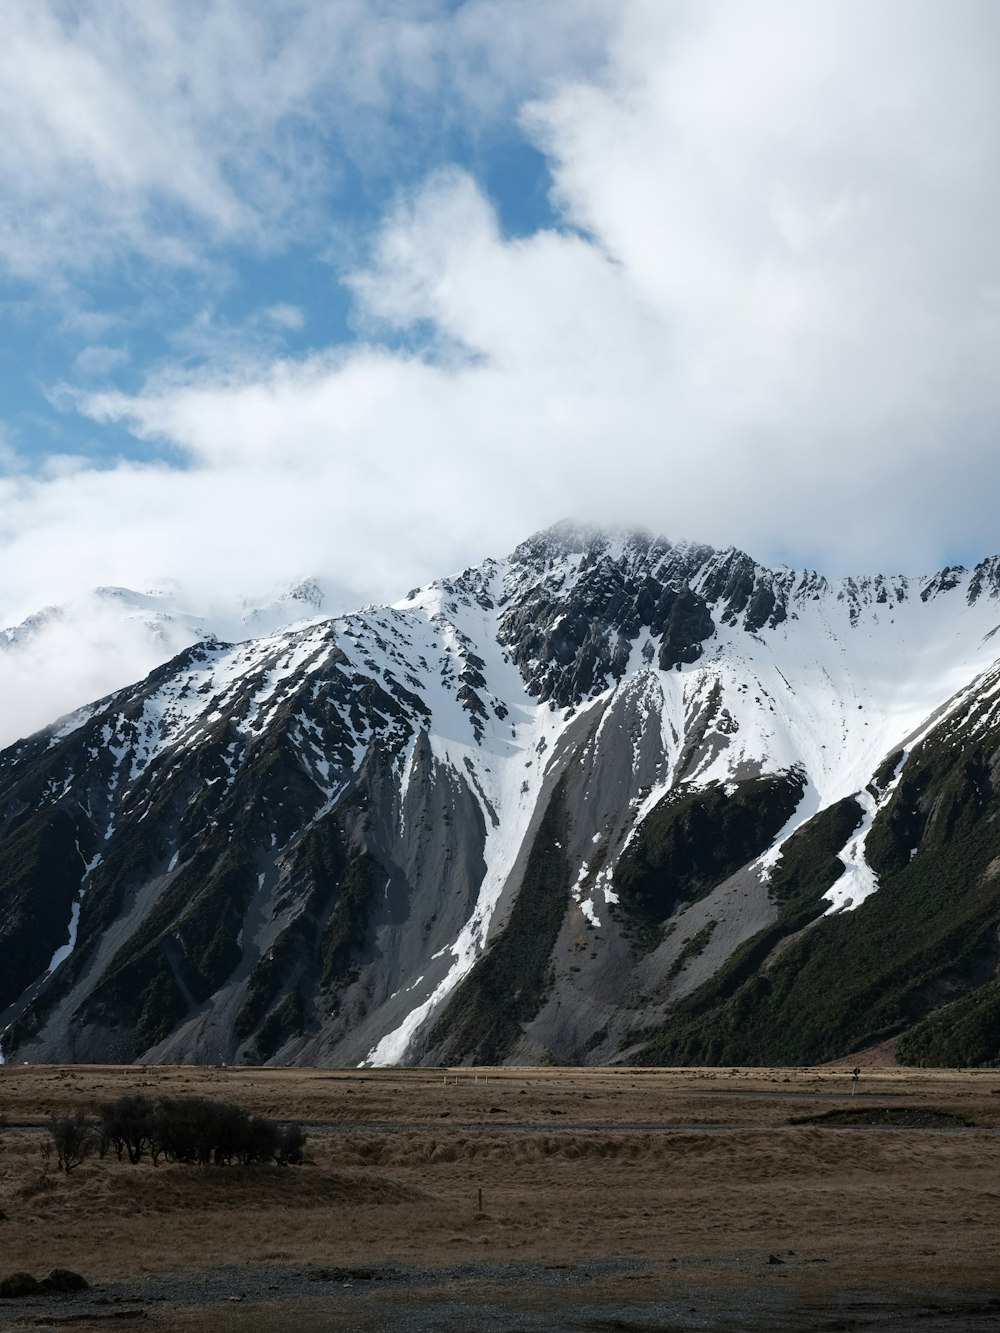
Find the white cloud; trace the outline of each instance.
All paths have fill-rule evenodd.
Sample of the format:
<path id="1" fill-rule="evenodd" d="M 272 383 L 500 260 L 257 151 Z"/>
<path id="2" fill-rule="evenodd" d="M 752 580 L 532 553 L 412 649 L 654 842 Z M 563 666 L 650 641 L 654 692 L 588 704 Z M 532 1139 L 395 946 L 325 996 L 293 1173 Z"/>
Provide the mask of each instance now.
<path id="1" fill-rule="evenodd" d="M 299 330 L 303 328 L 305 323 L 305 317 L 303 311 L 298 307 L 289 303 L 277 303 L 264 309 L 261 314 L 263 320 L 285 330 Z"/>
<path id="2" fill-rule="evenodd" d="M 74 371 L 85 378 L 104 377 L 114 370 L 128 363 L 130 359 L 129 353 L 123 348 L 100 344 L 93 344 L 85 347 L 74 357 Z"/>
<path id="3" fill-rule="evenodd" d="M 131 420 L 139 432 L 176 441 L 204 468 L 252 465 L 330 478 L 330 512 L 366 510 L 372 531 L 405 562 L 412 528 L 451 533 L 456 557 L 470 549 L 454 535 L 467 530 L 497 549 L 535 521 L 568 512 L 639 519 L 671 534 L 744 545 L 766 557 L 784 549 L 837 568 L 933 566 L 958 544 L 985 553 L 995 544 L 993 439 L 1000 412 L 999 216 L 1000 89 L 992 78 L 992 9 L 965 3 L 944 18 L 933 5 L 795 4 L 666 6 L 637 0 L 629 5 L 604 79 L 558 88 L 524 114 L 552 161 L 568 221 L 583 229 L 505 241 L 477 184 L 459 171 L 442 172 L 398 205 L 353 285 L 371 339 L 387 327 L 429 337 L 430 361 L 364 349 L 272 368 L 243 382 L 154 386 L 136 401 L 95 399 L 90 410 Z"/>
<path id="4" fill-rule="evenodd" d="M 202 265 L 220 244 L 236 243 L 274 252 L 293 236 L 317 236 L 348 170 L 388 175 L 419 156 L 421 145 L 461 125 L 468 132 L 504 116 L 559 68 L 591 61 L 609 21 L 597 0 L 551 0 L 541 9 L 522 0 L 471 0 L 456 7 L 443 0 L 421 0 L 403 7 L 391 0 L 303 0 L 280 6 L 224 0 L 160 0 L 139 6 L 126 0 L 10 0 L 5 6 L 0 67 L 0 266 L 21 277 L 48 282 L 138 253 L 147 264 Z"/>
<path id="5" fill-rule="evenodd" d="M 156 638 L 139 619 L 127 620 L 95 597 L 72 599 L 60 614 L 42 616 L 29 641 L 9 647 L 0 640 L 0 679 L 4 702 L 0 712 L 0 746 L 37 730 L 79 706 L 143 677 L 165 658 L 193 641 L 194 636 L 179 631 Z"/>
<path id="6" fill-rule="evenodd" d="M 816 560 L 832 571 L 935 567 L 958 546 L 984 555 L 996 547 L 1000 324 L 1000 86 L 994 78 L 1000 15 L 992 4 L 830 0 L 695 4 L 628 0 L 601 76 L 540 86 L 541 72 L 556 69 L 552 49 L 533 50 L 533 79 L 522 78 L 528 28 L 487 3 L 455 10 L 447 77 L 421 23 L 390 23 L 351 75 L 356 105 L 417 96 L 445 81 L 472 105 L 477 59 L 489 65 L 485 101 L 535 89 L 523 121 L 549 154 L 567 226 L 515 241 L 503 236 L 490 203 L 469 173 L 445 169 L 401 197 L 352 280 L 364 342 L 300 360 L 237 354 L 195 376 L 165 369 L 137 395 L 91 394 L 81 405 L 96 422 L 124 422 L 141 438 L 173 444 L 185 467 L 128 465 L 6 481 L 0 489 L 9 602 L 23 613 L 56 596 L 65 581 L 140 583 L 168 573 L 191 585 L 246 592 L 308 571 L 338 582 L 346 600 L 399 596 L 413 583 L 510 546 L 531 530 L 565 515 L 644 522 L 671 536 L 740 544 L 758 556 Z M 193 137 L 190 197 L 215 227 L 241 227 L 246 198 L 219 167 L 224 155 L 199 157 L 217 113 Z M 235 105 L 260 64 L 249 24 L 222 84 Z M 280 106 L 311 84 L 298 55 L 273 74 Z M 406 67 L 405 89 L 385 90 L 385 70 Z"/>

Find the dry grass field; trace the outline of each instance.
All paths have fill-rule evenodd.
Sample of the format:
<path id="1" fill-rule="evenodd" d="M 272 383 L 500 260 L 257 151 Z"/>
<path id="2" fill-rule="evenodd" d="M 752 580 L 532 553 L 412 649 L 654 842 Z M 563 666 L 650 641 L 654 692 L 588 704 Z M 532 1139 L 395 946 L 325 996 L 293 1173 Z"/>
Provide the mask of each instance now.
<path id="1" fill-rule="evenodd" d="M 913 1071 L 866 1065 L 855 1093 L 847 1064 L 816 1069 L 634 1070 L 510 1068 L 480 1071 L 11 1066 L 0 1068 L 0 1109 L 9 1125 L 0 1135 L 0 1274 L 65 1267 L 86 1275 L 93 1289 L 79 1296 L 0 1301 L 0 1327 L 112 1328 L 134 1321 L 151 1328 L 192 1330 L 440 1329 L 893 1328 L 988 1328 L 1000 1318 L 1000 1071 Z M 66 1177 L 46 1154 L 48 1115 L 127 1094 L 212 1096 L 308 1128 L 307 1163 L 298 1167 L 198 1167 L 90 1158 Z"/>

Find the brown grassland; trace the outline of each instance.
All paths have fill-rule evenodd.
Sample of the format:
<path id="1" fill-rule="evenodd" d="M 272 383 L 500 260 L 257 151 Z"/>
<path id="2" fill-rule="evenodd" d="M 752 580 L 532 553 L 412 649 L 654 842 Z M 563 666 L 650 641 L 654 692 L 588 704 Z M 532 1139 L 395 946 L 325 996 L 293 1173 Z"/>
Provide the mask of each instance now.
<path id="1" fill-rule="evenodd" d="M 106 1328 L 133 1319 L 152 1329 L 262 1329 L 603 1328 L 907 1328 L 986 1328 L 1000 1308 L 1000 1071 L 905 1070 L 860 1059 L 864 1067 L 855 1096 L 848 1063 L 814 1069 L 618 1069 L 362 1070 L 163 1067 L 2 1067 L 0 1109 L 9 1125 L 0 1135 L 0 1274 L 65 1267 L 86 1275 L 93 1290 L 80 1296 L 0 1302 L 0 1327 Z M 303 1166 L 201 1167 L 89 1158 L 67 1177 L 46 1154 L 48 1115 L 127 1094 L 212 1096 L 308 1129 L 307 1161 Z"/>

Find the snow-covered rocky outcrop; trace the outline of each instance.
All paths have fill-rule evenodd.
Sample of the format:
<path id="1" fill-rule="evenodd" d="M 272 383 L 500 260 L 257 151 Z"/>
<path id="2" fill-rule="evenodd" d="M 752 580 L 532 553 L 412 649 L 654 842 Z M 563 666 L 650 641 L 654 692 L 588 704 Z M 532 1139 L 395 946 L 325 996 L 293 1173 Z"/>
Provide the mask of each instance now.
<path id="1" fill-rule="evenodd" d="M 304 579 L 265 595 L 209 598 L 196 597 L 171 580 L 145 591 L 115 586 L 98 587 L 42 609 L 0 630 L 0 690 L 5 701 L 0 727 L 0 746 L 5 746 L 51 721 L 53 717 L 138 680 L 192 644 L 213 639 L 236 641 L 259 636 L 329 614 L 326 595 L 314 579 Z"/>

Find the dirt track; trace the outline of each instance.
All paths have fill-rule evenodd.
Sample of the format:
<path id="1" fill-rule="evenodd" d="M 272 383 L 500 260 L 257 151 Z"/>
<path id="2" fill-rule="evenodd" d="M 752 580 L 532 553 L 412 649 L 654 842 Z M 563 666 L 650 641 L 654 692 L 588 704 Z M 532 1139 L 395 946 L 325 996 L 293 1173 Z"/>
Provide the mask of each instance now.
<path id="1" fill-rule="evenodd" d="M 1000 1072 L 864 1070 L 855 1096 L 847 1069 L 659 1071 L 597 1070 L 387 1071 L 10 1067 L 0 1070 L 0 1108 L 11 1123 L 0 1149 L 0 1272 L 68 1267 L 84 1273 L 96 1287 L 81 1298 L 0 1303 L 0 1327 L 75 1316 L 74 1327 L 116 1327 L 141 1313 L 143 1326 L 192 1329 L 785 1328 L 971 1328 L 997 1325 L 1000 1293 Z M 214 1094 L 260 1113 L 315 1124 L 306 1167 L 196 1168 L 90 1160 L 67 1178 L 45 1166 L 39 1129 L 50 1111 L 116 1097 L 126 1091 Z M 846 1127 L 815 1119 L 838 1109 L 863 1122 Z"/>

